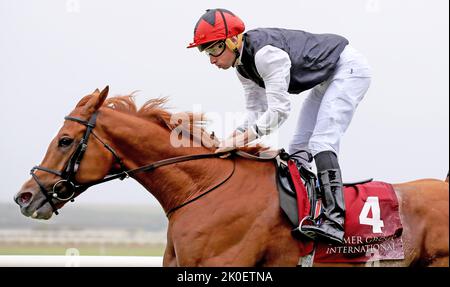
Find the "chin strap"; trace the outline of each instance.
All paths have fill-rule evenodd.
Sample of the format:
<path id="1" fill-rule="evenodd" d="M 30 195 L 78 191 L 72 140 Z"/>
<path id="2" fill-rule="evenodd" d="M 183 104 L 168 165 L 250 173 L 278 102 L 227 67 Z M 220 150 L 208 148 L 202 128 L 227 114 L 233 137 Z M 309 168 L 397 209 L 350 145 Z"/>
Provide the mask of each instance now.
<path id="1" fill-rule="evenodd" d="M 242 44 L 243 34 L 239 34 L 238 36 L 237 34 L 237 43 L 234 42 L 229 38 L 226 39 L 225 42 L 228 48 L 233 51 L 235 55 L 235 59 L 232 66 L 235 67 L 236 63 L 239 58 L 241 54 L 239 50 Z"/>

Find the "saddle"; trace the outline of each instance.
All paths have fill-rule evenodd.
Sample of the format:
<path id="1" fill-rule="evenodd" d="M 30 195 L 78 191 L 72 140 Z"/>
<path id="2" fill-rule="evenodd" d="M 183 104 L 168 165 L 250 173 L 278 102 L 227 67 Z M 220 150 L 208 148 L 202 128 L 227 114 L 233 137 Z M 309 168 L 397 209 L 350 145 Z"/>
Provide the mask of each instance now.
<path id="1" fill-rule="evenodd" d="M 301 223 L 300 220 L 305 218 L 305 216 L 312 219 L 317 217 L 320 212 L 320 202 L 321 192 L 317 182 L 317 176 L 311 171 L 303 165 L 297 166 L 295 162 L 291 159 L 292 155 L 303 153 L 308 157 L 306 158 L 302 157 L 310 163 L 313 159 L 311 154 L 304 150 L 301 150 L 291 155 L 287 153 L 284 149 L 274 151 L 268 150 L 257 156 L 241 151 L 237 151 L 236 154 L 241 157 L 253 160 L 262 161 L 274 161 L 276 165 L 276 180 L 279 193 L 280 206 L 294 227 L 293 232 L 295 236 Z M 367 179 L 365 180 L 348 183 L 343 183 L 344 187 L 353 186 L 370 182 L 374 179 Z M 306 209 L 308 214 L 300 214 L 303 216 L 299 216 L 299 209 L 304 213 Z M 292 173 L 296 173 L 297 178 L 297 182 L 292 178 L 296 178 Z M 298 195 L 298 188 L 304 194 Z M 298 201 L 299 196 L 302 200 L 303 204 Z M 301 184 L 298 186 L 299 180 L 301 180 Z"/>
<path id="2" fill-rule="evenodd" d="M 277 185 L 279 193 L 280 206 L 294 227 L 292 231 L 294 236 L 298 237 L 300 232 L 299 228 L 302 224 L 301 219 L 315 219 L 320 213 L 320 205 L 321 191 L 317 183 L 317 176 L 311 171 L 303 165 L 298 165 L 291 159 L 289 154 L 288 154 L 281 150 L 277 164 Z M 344 187 L 353 186 L 370 182 L 374 179 L 367 179 L 355 182 L 343 183 Z M 299 197 L 305 197 L 309 200 L 299 203 Z M 301 185 L 295 182 L 296 178 L 301 180 Z M 312 160 L 312 156 L 308 155 L 310 160 Z M 304 193 L 299 195 L 299 192 Z M 306 153 L 306 151 L 301 151 Z"/>
<path id="3" fill-rule="evenodd" d="M 377 262 L 383 260 L 399 260 L 404 258 L 403 244 L 401 235 L 403 229 L 399 213 L 399 207 L 395 192 L 391 184 L 368 179 L 356 182 L 343 183 L 346 207 L 344 228 L 345 232 L 343 244 L 331 244 L 320 241 L 313 241 L 302 232 L 302 225 L 312 224 L 320 214 L 323 196 L 315 174 L 303 165 L 297 163 L 292 158 L 295 154 L 289 155 L 283 150 L 279 150 L 276 154 L 268 157 L 257 157 L 258 160 L 274 160 L 276 167 L 276 179 L 279 196 L 280 206 L 292 225 L 291 233 L 294 238 L 298 240 L 299 248 L 299 266 L 310 266 L 314 263 L 358 263 Z M 306 161 L 311 162 L 313 157 L 305 151 L 298 152 L 305 152 L 307 157 Z M 255 159 L 255 157 L 250 157 L 243 155 L 248 158 Z"/>
<path id="4" fill-rule="evenodd" d="M 301 227 L 306 224 L 310 224 L 320 215 L 322 194 L 315 174 L 304 166 L 295 162 L 292 158 L 295 154 L 290 155 L 282 149 L 267 156 L 255 156 L 238 151 L 238 155 L 249 159 L 263 161 L 272 160 L 276 168 L 276 179 L 279 196 L 280 206 L 292 225 L 291 233 L 294 238 L 298 240 L 299 248 L 299 266 L 312 266 L 313 262 L 326 263 L 364 263 L 382 260 L 396 260 L 404 258 L 403 244 L 401 235 L 403 228 L 400 218 L 398 201 L 394 190 L 391 184 L 370 179 L 355 182 L 343 183 L 346 207 L 344 228 L 345 230 L 344 241 L 342 245 L 336 244 L 332 245 L 326 242 L 318 241 L 313 241 L 301 232 Z M 312 156 L 305 151 L 298 151 L 306 153 L 307 159 L 302 156 L 307 162 L 312 162 Z"/>

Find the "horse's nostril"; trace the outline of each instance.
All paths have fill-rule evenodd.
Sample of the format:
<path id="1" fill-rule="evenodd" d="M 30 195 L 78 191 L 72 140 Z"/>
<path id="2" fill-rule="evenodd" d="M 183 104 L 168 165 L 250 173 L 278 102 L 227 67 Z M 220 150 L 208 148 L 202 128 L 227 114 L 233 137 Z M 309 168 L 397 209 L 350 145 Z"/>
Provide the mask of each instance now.
<path id="1" fill-rule="evenodd" d="M 17 199 L 18 204 L 21 205 L 21 206 L 26 204 L 29 203 L 33 195 L 31 195 L 33 194 L 29 192 L 25 192 L 21 194 L 20 194 L 18 198 Z"/>

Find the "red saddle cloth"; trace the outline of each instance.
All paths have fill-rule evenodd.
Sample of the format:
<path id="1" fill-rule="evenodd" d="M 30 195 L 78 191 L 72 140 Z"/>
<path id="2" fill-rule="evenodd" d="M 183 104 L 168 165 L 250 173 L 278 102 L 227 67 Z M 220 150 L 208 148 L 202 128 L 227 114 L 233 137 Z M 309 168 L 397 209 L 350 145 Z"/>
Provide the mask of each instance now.
<path id="1" fill-rule="evenodd" d="M 354 262 L 352 263 L 386 260 L 398 260 L 404 258 L 403 246 L 401 237 L 402 229 L 397 198 L 392 185 L 382 182 L 375 181 L 344 188 L 344 194 L 345 204 L 346 210 L 344 228 L 345 229 L 344 244 L 340 245 L 321 242 L 317 242 L 314 258 L 314 262 L 322 263 L 343 262 Z"/>

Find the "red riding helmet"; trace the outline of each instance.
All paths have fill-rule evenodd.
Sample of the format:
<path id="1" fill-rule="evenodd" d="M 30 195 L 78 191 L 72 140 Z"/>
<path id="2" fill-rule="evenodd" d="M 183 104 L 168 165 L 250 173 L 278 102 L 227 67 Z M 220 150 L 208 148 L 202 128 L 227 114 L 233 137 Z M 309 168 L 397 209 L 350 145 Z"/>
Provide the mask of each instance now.
<path id="1" fill-rule="evenodd" d="M 220 40 L 224 40 L 231 37 L 238 35 L 244 32 L 245 26 L 242 20 L 231 12 L 225 9 L 208 9 L 200 18 L 197 23 L 194 30 L 194 41 L 186 48 L 192 48 L 207 43 Z"/>

